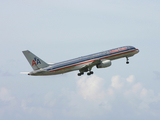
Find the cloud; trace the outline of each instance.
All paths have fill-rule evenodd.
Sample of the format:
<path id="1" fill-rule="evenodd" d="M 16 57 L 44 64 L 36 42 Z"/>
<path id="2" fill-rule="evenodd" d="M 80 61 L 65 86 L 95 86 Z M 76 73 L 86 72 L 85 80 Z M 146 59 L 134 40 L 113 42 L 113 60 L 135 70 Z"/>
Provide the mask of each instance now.
<path id="1" fill-rule="evenodd" d="M 9 90 L 3 87 L 0 89 L 0 107 L 1 105 L 0 110 L 0 115 L 4 115 L 2 114 L 7 113 L 11 111 L 12 113 L 15 109 L 16 110 L 17 101 L 16 101 L 15 97 L 12 96 Z"/>
<path id="2" fill-rule="evenodd" d="M 83 95 L 81 96 L 85 99 L 92 100 L 98 99 L 102 99 L 105 94 L 105 93 L 102 89 L 104 82 L 103 84 L 103 79 L 99 77 L 98 77 L 95 75 L 94 75 L 90 77 L 89 78 L 85 76 L 81 78 L 81 79 L 77 81 L 78 91 L 80 95 Z"/>
<path id="3" fill-rule="evenodd" d="M 152 111 L 150 106 L 151 106 L 152 103 L 156 103 L 156 104 L 160 103 L 160 93 L 156 96 L 154 91 L 151 89 L 147 90 L 146 88 L 143 88 L 140 94 L 141 103 L 140 104 L 139 108 L 142 109 L 147 110 L 152 113 L 154 112 Z"/>
<path id="4" fill-rule="evenodd" d="M 132 92 L 137 93 L 142 87 L 141 83 L 135 83 L 137 84 L 133 85 L 132 90 Z"/>
<path id="5" fill-rule="evenodd" d="M 105 114 L 103 113 L 111 110 L 111 107 L 109 101 L 112 98 L 109 98 L 113 93 L 112 94 L 112 89 L 107 90 L 107 89 L 104 88 L 104 83 L 105 85 L 104 79 L 101 78 L 95 75 L 93 75 L 89 77 L 88 76 L 84 76 L 77 80 L 77 91 L 73 92 L 67 90 L 66 89 L 64 94 L 66 95 L 66 91 L 68 91 L 67 94 L 68 98 L 70 99 L 66 104 L 68 105 L 68 109 L 64 109 L 64 111 L 63 111 L 66 116 L 76 117 L 87 118 L 92 118 L 93 116 Z M 109 99 L 107 99 L 108 97 Z"/>
<path id="6" fill-rule="evenodd" d="M 3 114 L 4 112 L 11 111 L 17 108 L 19 108 L 28 115 L 33 115 L 41 117 L 45 119 L 54 119 L 54 116 L 61 115 L 60 119 L 61 118 L 81 118 L 92 119 L 97 116 L 112 116 L 109 114 L 115 114 L 119 115 L 123 113 L 126 109 L 133 111 L 132 115 L 140 115 L 144 113 L 146 114 L 159 116 L 158 111 L 154 106 L 160 106 L 160 93 L 156 94 L 154 90 L 145 88 L 142 83 L 138 82 L 134 79 L 134 82 L 132 81 L 135 77 L 132 75 L 126 78 L 122 78 L 121 76 L 117 75 L 113 76 L 110 80 L 110 84 L 106 84 L 106 80 L 102 78 L 95 75 L 90 76 L 83 76 L 78 78 L 76 82 L 76 89 L 72 89 L 64 87 L 59 91 L 50 91 L 44 94 L 40 98 L 30 97 L 26 99 L 18 100 L 12 96 L 9 90 L 4 87 L 0 89 L 0 104 L 8 103 L 2 108 L 0 108 L 0 114 Z M 15 104 L 14 100 L 15 101 L 21 101 L 20 104 Z M 122 107 L 126 107 L 123 110 Z M 120 112 L 117 111 L 122 111 Z"/>
<path id="7" fill-rule="evenodd" d="M 24 111 L 29 113 L 30 114 L 34 114 L 47 118 L 51 118 L 53 114 L 52 111 L 53 110 L 47 109 L 43 108 L 45 107 L 41 107 L 37 106 L 39 107 L 31 106 L 26 105 L 31 102 L 27 100 L 22 100 L 21 105 L 21 106 Z"/>
<path id="8" fill-rule="evenodd" d="M 145 112 L 149 114 L 155 114 L 157 115 L 155 116 L 159 115 L 155 113 L 157 113 L 157 111 L 152 108 L 151 107 L 152 104 L 155 104 L 160 105 L 160 93 L 157 94 L 159 95 L 155 95 L 155 94 L 154 90 L 145 88 L 142 84 L 138 82 L 139 83 L 133 84 L 131 88 L 125 91 L 124 92 L 124 98 L 128 99 L 127 100 L 127 101 L 132 108 L 136 109 L 137 113 L 138 111 L 140 115 L 141 114 Z"/>
<path id="9" fill-rule="evenodd" d="M 113 76 L 111 80 L 112 83 L 111 84 L 112 87 L 116 89 L 120 89 L 123 85 L 122 81 L 120 84 L 120 76 Z"/>
<path id="10" fill-rule="evenodd" d="M 123 107 L 123 104 L 116 99 L 118 99 L 125 102 L 124 106 L 126 106 L 128 110 L 129 109 L 135 110 L 136 111 L 132 114 L 138 115 L 139 114 L 147 113 L 151 115 L 155 115 L 158 116 L 157 111 L 150 106 L 154 104 L 160 105 L 160 93 L 157 94 L 159 95 L 155 95 L 154 90 L 145 88 L 142 83 L 138 82 L 135 81 L 135 79 L 134 75 L 131 75 L 125 79 L 120 77 L 119 75 L 114 76 L 111 78 L 111 82 L 109 86 L 104 88 L 105 84 L 105 80 L 95 75 L 94 76 L 88 77 L 84 76 L 80 78 L 77 82 L 77 86 L 78 88 L 76 93 L 73 93 L 81 98 L 80 95 L 84 99 L 76 99 L 76 102 L 73 103 L 84 103 L 79 105 L 80 109 L 87 109 L 88 111 L 90 107 L 93 110 L 90 110 L 91 114 L 87 112 L 89 117 L 92 114 L 96 115 L 100 115 L 100 113 L 96 113 L 93 109 L 97 110 L 101 111 L 101 115 L 108 114 L 110 110 L 111 111 L 115 110 L 116 106 L 114 105 L 116 101 L 116 105 L 122 104 Z M 73 105 L 71 108 L 76 106 L 77 104 L 71 105 Z M 83 113 L 83 110 L 81 111 L 77 111 L 82 113 Z M 74 111 L 70 110 L 73 111 L 70 113 L 74 114 Z M 87 101 L 89 101 L 89 104 L 87 104 Z M 87 116 L 82 116 L 85 117 Z"/>
<path id="11" fill-rule="evenodd" d="M 127 79 L 126 77 L 127 82 L 132 83 L 133 83 L 134 79 L 135 79 L 133 75 L 130 75 Z"/>
<path id="12" fill-rule="evenodd" d="M 141 97 L 145 97 L 147 94 L 148 90 L 144 88 L 143 88 L 140 94 Z"/>
<path id="13" fill-rule="evenodd" d="M 44 100 L 45 102 L 43 103 L 49 107 L 53 107 L 56 103 L 56 99 L 54 99 L 54 93 L 52 92 L 50 92 L 46 94 L 44 98 Z"/>
<path id="14" fill-rule="evenodd" d="M 108 90 L 107 90 L 109 95 L 114 95 L 114 92 L 112 88 L 108 88 Z"/>
<path id="15" fill-rule="evenodd" d="M 89 118 L 94 118 L 94 116 L 101 115 L 108 115 L 112 111 L 124 111 L 123 109 L 119 108 L 117 110 L 117 106 L 123 106 L 127 107 L 127 109 L 135 111 L 133 114 L 136 116 L 137 115 L 143 114 L 144 112 L 152 115 L 152 113 L 158 115 L 156 111 L 151 108 L 151 104 L 159 104 L 160 106 L 160 94 L 156 95 L 155 95 L 153 90 L 145 88 L 140 82 L 136 82 L 135 79 L 134 75 L 131 75 L 125 79 L 120 77 L 119 75 L 113 76 L 110 81 L 110 86 L 109 84 L 106 88 L 105 82 L 106 80 L 95 75 L 89 77 L 88 76 L 84 76 L 77 80 L 77 91 L 70 91 L 69 89 L 65 89 L 64 91 L 64 95 L 62 94 L 63 97 L 67 99 L 65 102 L 65 106 L 63 109 L 63 114 L 66 116 L 74 117 Z M 120 114 L 119 112 L 115 114 Z M 135 83 L 132 82 L 135 81 Z M 58 101 L 60 100 L 55 100 Z M 125 104 L 122 103 L 124 102 Z"/>
<path id="16" fill-rule="evenodd" d="M 7 101 L 11 101 L 15 98 L 13 97 L 12 97 L 9 91 L 8 89 L 7 91 L 7 89 L 3 87 L 2 89 L 1 87 L 0 94 L 0 100 L 5 102 Z"/>

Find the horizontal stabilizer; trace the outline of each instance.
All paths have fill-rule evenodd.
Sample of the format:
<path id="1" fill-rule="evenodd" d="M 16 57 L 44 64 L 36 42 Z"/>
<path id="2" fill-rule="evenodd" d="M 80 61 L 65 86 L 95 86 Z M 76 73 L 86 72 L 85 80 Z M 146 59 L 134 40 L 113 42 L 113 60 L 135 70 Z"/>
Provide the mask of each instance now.
<path id="1" fill-rule="evenodd" d="M 30 72 L 20 72 L 20 74 L 28 74 Z"/>

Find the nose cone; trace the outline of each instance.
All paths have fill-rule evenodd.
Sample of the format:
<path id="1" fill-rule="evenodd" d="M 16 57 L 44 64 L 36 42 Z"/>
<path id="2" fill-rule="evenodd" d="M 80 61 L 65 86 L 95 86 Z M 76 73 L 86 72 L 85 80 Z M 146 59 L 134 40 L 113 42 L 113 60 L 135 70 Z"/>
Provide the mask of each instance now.
<path id="1" fill-rule="evenodd" d="M 136 52 L 139 53 L 139 49 L 137 49 Z"/>
<path id="2" fill-rule="evenodd" d="M 136 49 L 135 52 L 135 54 L 139 53 L 139 49 Z"/>

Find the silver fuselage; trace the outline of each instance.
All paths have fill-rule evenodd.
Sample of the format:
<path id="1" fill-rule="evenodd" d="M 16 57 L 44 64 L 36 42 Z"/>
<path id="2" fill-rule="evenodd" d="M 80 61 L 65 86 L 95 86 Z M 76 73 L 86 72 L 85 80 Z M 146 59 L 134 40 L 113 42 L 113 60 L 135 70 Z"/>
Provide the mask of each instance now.
<path id="1" fill-rule="evenodd" d="M 123 46 L 125 47 L 121 47 L 105 51 L 89 55 L 80 57 L 78 58 L 73 59 L 61 62 L 50 65 L 47 67 L 36 70 L 29 73 L 28 75 L 40 76 L 43 75 L 54 75 L 61 74 L 72 71 L 79 70 L 85 66 L 89 65 L 94 61 L 98 59 L 103 60 L 114 60 L 125 57 L 130 57 L 138 53 L 140 51 L 134 47 L 130 46 Z"/>

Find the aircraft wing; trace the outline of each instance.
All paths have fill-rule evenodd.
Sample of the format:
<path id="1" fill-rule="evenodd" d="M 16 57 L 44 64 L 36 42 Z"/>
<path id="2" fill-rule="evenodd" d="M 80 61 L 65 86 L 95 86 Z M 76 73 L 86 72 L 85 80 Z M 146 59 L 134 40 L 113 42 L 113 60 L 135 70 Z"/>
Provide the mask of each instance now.
<path id="1" fill-rule="evenodd" d="M 102 60 L 98 59 L 94 61 L 88 65 L 83 66 L 79 71 L 82 72 L 86 72 L 91 70 L 93 66 L 94 66 L 101 63 L 101 61 Z"/>

